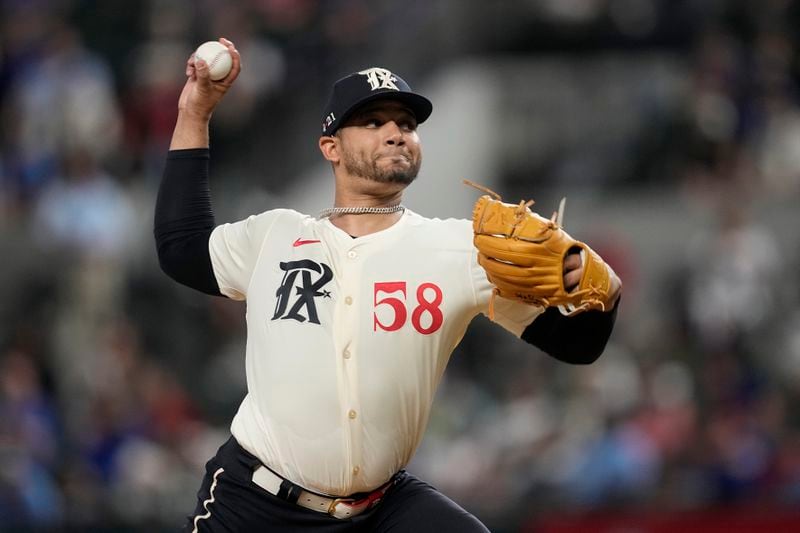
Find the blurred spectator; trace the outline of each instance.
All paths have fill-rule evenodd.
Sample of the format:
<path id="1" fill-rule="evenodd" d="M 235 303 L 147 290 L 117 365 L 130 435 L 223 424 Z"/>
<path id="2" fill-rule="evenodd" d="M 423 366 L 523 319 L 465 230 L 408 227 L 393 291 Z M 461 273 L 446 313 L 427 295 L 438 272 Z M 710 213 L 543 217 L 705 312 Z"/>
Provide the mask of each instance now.
<path id="1" fill-rule="evenodd" d="M 218 118 L 217 127 L 226 131 L 220 132 L 227 137 L 234 134 L 253 120 L 254 113 L 262 109 L 265 100 L 280 93 L 286 81 L 286 60 L 281 49 L 269 39 L 260 33 L 260 20 L 256 17 L 253 9 L 243 4 L 229 5 L 214 17 L 209 34 L 216 38 L 224 36 L 231 39 L 247 62 L 247 67 L 242 69 L 235 85 L 231 90 L 233 105 L 220 107 L 214 114 Z M 301 4 L 298 2 L 287 3 L 287 7 Z"/>
<path id="2" fill-rule="evenodd" d="M 148 178 L 160 175 L 163 156 L 168 147 L 177 112 L 177 103 L 185 78 L 185 61 L 191 51 L 191 46 L 187 41 L 190 27 L 187 23 L 187 13 L 191 13 L 194 9 L 191 3 L 186 1 L 170 2 L 152 2 L 144 17 L 145 29 L 145 38 L 137 43 L 123 65 L 128 82 L 121 92 L 125 118 L 125 150 L 122 156 L 133 170 Z"/>
<path id="3" fill-rule="evenodd" d="M 43 190 L 37 202 L 35 212 L 36 234 L 50 246 L 73 251 L 79 254 L 96 257 L 117 258 L 131 246 L 135 218 L 130 198 L 116 180 L 99 168 L 97 159 L 87 148 L 82 147 L 64 152 L 63 173 L 56 174 L 54 178 Z"/>
<path id="4" fill-rule="evenodd" d="M 761 330 L 776 314 L 777 290 L 781 283 L 783 259 L 780 250 L 771 233 L 748 218 L 748 204 L 743 200 L 739 201 L 733 196 L 724 196 L 718 208 L 717 226 L 710 228 L 710 233 L 698 232 L 690 243 L 687 253 L 690 263 L 687 282 L 688 296 L 688 318 L 702 346 L 709 350 L 726 349 L 745 340 L 748 335 Z"/>
<path id="5" fill-rule="evenodd" d="M 797 196 L 800 192 L 800 107 L 798 107 L 800 92 L 791 77 L 792 62 L 796 53 L 788 36 L 779 32 L 770 31 L 759 34 L 755 48 L 756 66 L 759 86 L 755 88 L 759 98 L 758 104 L 763 114 L 761 126 L 752 139 L 760 172 L 769 193 L 779 195 L 789 194 Z"/>
<path id="6" fill-rule="evenodd" d="M 77 150 L 87 151 L 93 159 L 102 161 L 114 154 L 118 147 L 121 129 L 121 117 L 117 105 L 113 80 L 108 66 L 95 54 L 83 47 L 80 35 L 76 28 L 62 23 L 54 23 L 49 26 L 38 56 L 30 57 L 13 72 L 5 109 L 9 142 L 13 159 L 6 164 L 11 166 L 10 177 L 14 182 L 10 190 L 24 198 L 34 194 L 57 174 L 62 153 Z"/>
<path id="7" fill-rule="evenodd" d="M 49 396 L 43 389 L 41 370 L 30 354 L 14 346 L 0 354 L 0 515 L 3 525 L 7 524 L 44 526 L 58 523 L 63 511 L 63 503 L 56 476 L 58 464 L 59 422 L 56 407 Z"/>

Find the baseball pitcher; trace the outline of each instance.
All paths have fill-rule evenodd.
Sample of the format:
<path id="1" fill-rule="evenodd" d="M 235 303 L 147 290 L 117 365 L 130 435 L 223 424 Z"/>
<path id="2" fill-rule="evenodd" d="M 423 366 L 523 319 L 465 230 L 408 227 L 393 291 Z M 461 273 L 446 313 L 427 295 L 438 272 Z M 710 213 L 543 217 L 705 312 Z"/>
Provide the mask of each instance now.
<path id="1" fill-rule="evenodd" d="M 209 122 L 212 112 L 239 75 L 242 61 L 232 41 L 220 39 L 233 57 L 233 70 L 222 80 L 210 81 L 207 64 L 190 56 L 186 66 L 187 80 L 179 100 L 177 121 L 157 201 L 154 230 L 160 265 L 174 280 L 206 293 L 246 301 L 247 341 L 245 359 L 248 390 L 231 424 L 231 437 L 208 463 L 195 510 L 185 524 L 185 531 L 456 532 L 488 531 L 481 522 L 434 488 L 405 470 L 422 438 L 435 394 L 450 356 L 476 314 L 483 313 L 517 337 L 568 363 L 591 363 L 602 353 L 614 325 L 621 284 L 612 269 L 589 247 L 565 234 L 558 217 L 544 218 L 531 211 L 530 203 L 506 204 L 489 191 L 477 200 L 471 220 L 427 219 L 401 204 L 402 196 L 421 168 L 422 152 L 418 128 L 432 113 L 432 103 L 385 67 L 366 68 L 336 81 L 321 117 L 320 153 L 331 167 L 336 189 L 332 207 L 313 217 L 290 209 L 269 210 L 234 223 L 216 225 L 209 188 Z"/>

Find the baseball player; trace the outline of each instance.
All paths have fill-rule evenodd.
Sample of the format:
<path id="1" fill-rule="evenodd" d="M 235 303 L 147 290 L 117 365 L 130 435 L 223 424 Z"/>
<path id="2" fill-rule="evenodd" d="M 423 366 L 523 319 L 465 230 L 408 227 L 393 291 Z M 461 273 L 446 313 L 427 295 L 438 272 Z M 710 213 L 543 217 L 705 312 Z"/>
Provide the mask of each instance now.
<path id="1" fill-rule="evenodd" d="M 337 80 L 322 116 L 321 156 L 331 164 L 335 184 L 334 206 L 315 217 L 287 209 L 270 210 L 231 224 L 215 225 L 209 190 L 209 118 L 241 70 L 240 56 L 232 42 L 221 38 L 233 56 L 233 69 L 224 80 L 210 82 L 207 65 L 190 57 L 186 67 L 187 81 L 181 95 L 177 121 L 157 202 L 154 230 L 161 268 L 177 281 L 204 292 L 247 302 L 246 370 L 248 391 L 231 424 L 231 437 L 208 463 L 195 510 L 185 525 L 185 531 L 371 531 L 455 532 L 488 531 L 482 523 L 434 488 L 404 470 L 422 438 L 434 395 L 450 356 L 474 316 L 483 312 L 504 328 L 555 357 L 571 363 L 591 363 L 602 353 L 614 323 L 621 283 L 610 268 L 584 244 L 569 240 L 573 252 L 557 260 L 556 284 L 582 295 L 576 306 L 558 299 L 536 279 L 539 269 L 517 264 L 502 253 L 528 257 L 536 251 L 513 252 L 518 243 L 537 244 L 525 235 L 536 222 L 527 206 L 504 204 L 485 195 L 476 207 L 475 220 L 427 219 L 400 204 L 403 191 L 415 178 L 422 162 L 418 127 L 432 112 L 432 102 L 412 90 L 400 76 L 384 68 L 368 68 Z M 556 222 L 541 219 L 543 232 L 561 231 Z M 497 238 L 501 252 L 494 252 L 483 244 Z M 531 286 L 513 289 L 520 279 Z"/>

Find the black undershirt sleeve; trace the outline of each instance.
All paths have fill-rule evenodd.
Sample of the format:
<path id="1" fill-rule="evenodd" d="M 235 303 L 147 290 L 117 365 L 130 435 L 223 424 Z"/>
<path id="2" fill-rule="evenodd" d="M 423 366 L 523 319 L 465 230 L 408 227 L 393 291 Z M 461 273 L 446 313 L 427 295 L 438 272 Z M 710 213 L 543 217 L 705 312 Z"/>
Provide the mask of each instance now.
<path id="1" fill-rule="evenodd" d="M 619 299 L 613 310 L 608 312 L 596 311 L 589 311 L 570 317 L 562 315 L 558 309 L 553 307 L 547 309 L 532 322 L 522 333 L 521 338 L 527 342 L 539 348 L 549 355 L 564 362 L 575 364 L 589 364 L 595 361 L 602 353 L 607 343 L 613 328 L 620 303 Z"/>
<path id="2" fill-rule="evenodd" d="M 175 150 L 169 152 L 156 203 L 154 219 L 154 233 L 159 263 L 165 273 L 180 283 L 208 294 L 221 296 L 211 263 L 208 247 L 210 234 L 216 225 L 211 203 L 209 176 L 210 153 L 208 148 Z"/>

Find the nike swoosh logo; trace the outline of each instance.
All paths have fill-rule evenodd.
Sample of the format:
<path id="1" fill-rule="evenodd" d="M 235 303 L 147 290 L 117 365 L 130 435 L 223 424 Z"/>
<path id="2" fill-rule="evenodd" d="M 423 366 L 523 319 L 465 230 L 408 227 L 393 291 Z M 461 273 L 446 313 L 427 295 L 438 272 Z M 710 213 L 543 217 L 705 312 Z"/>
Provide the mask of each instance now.
<path id="1" fill-rule="evenodd" d="M 319 243 L 322 241 L 318 240 L 304 240 L 300 238 L 299 238 L 293 243 L 293 247 L 298 247 L 307 244 Z"/>

